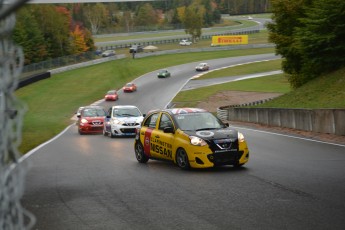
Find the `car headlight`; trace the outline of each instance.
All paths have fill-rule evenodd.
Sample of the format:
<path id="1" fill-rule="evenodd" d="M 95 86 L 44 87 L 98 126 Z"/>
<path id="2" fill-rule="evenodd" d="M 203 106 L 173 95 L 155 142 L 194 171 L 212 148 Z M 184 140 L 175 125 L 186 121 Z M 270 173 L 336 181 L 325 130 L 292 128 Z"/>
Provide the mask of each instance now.
<path id="1" fill-rule="evenodd" d="M 81 123 L 84 123 L 82 124 L 88 123 L 88 120 L 87 120 L 83 118 L 82 120 L 81 118 Z"/>
<path id="2" fill-rule="evenodd" d="M 244 135 L 242 133 L 238 132 L 238 141 L 240 142 L 244 142 L 245 140 Z"/>
<path id="3" fill-rule="evenodd" d="M 120 120 L 115 119 L 111 121 L 111 124 L 116 125 L 118 125 L 121 124 L 119 125 L 124 124 L 124 122 Z"/>
<path id="4" fill-rule="evenodd" d="M 191 144 L 197 146 L 204 146 L 208 144 L 202 139 L 198 137 L 194 136 L 189 136 Z"/>

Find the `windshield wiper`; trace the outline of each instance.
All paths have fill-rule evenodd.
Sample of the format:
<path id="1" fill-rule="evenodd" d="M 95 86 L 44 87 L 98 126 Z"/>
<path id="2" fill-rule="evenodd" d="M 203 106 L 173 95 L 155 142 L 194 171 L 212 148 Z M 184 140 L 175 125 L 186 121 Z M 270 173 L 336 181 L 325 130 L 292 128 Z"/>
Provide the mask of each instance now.
<path id="1" fill-rule="evenodd" d="M 213 130 L 218 128 L 202 128 L 200 129 L 196 129 L 195 131 L 209 130 Z"/>

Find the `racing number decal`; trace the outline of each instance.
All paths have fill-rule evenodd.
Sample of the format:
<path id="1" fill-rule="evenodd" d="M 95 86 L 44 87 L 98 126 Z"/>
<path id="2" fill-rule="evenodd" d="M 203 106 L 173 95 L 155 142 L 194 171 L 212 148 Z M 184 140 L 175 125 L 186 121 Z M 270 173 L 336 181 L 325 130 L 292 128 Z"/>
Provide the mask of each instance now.
<path id="1" fill-rule="evenodd" d="M 149 156 L 151 155 L 150 152 L 150 141 L 153 129 L 147 128 L 145 132 L 144 141 L 144 150 L 145 154 Z"/>

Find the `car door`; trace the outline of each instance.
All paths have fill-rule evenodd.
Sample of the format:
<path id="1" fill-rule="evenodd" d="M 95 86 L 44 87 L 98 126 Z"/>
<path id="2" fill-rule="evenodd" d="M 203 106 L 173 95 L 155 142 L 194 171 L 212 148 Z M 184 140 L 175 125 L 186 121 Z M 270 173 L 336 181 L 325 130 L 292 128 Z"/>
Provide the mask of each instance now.
<path id="1" fill-rule="evenodd" d="M 150 157 L 156 157 L 155 150 L 155 145 L 152 145 L 152 134 L 156 127 L 159 115 L 159 112 L 148 115 L 148 116 L 144 121 L 140 130 L 140 140 L 143 146 L 145 154 L 149 156 Z"/>
<path id="2" fill-rule="evenodd" d="M 173 156 L 172 152 L 174 139 L 174 135 L 172 131 L 176 130 L 175 129 L 171 118 L 168 113 L 162 112 L 160 116 L 159 117 L 158 123 L 155 128 L 152 132 L 151 137 L 151 154 L 157 158 L 158 158 L 169 160 L 173 160 Z M 167 131 L 163 131 L 168 129 L 171 131 L 165 132 Z"/>

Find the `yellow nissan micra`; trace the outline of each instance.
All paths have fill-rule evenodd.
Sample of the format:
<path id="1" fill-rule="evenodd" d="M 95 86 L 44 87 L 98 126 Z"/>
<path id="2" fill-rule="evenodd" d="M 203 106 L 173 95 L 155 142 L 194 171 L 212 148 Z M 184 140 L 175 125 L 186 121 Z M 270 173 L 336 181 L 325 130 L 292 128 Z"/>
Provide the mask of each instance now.
<path id="1" fill-rule="evenodd" d="M 143 121 L 141 127 L 137 128 L 134 146 L 136 159 L 141 163 L 146 163 L 149 159 L 168 160 L 173 162 L 183 169 L 196 168 L 206 168 L 223 165 L 232 165 L 235 167 L 240 167 L 249 161 L 249 152 L 246 141 L 241 133 L 225 124 L 211 113 L 205 110 L 196 108 L 174 108 L 170 109 L 156 110 L 148 114 Z"/>

